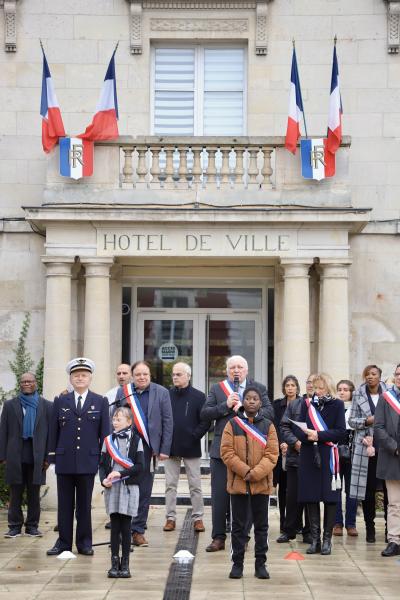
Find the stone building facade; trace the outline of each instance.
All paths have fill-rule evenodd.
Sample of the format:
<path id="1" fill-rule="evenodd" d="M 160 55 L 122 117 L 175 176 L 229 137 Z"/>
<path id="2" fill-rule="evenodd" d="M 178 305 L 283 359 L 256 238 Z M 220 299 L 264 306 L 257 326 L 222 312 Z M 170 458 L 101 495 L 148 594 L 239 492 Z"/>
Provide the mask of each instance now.
<path id="1" fill-rule="evenodd" d="M 65 386 L 65 363 L 74 355 L 89 355 L 97 364 L 94 388 L 104 393 L 113 383 L 113 372 L 118 362 L 148 358 L 157 381 L 168 385 L 171 361 L 179 357 L 192 363 L 194 384 L 204 389 L 221 375 L 224 357 L 232 353 L 245 354 L 257 379 L 267 382 L 277 395 L 283 375 L 294 372 L 303 383 L 309 371 L 326 370 L 336 379 L 350 377 L 358 384 L 365 363 L 381 364 L 386 378 L 400 358 L 399 306 L 400 226 L 400 1 L 372 0 L 205 0 L 200 2 L 159 0 L 16 0 L 0 2 L 0 26 L 5 42 L 0 51 L 0 242 L 1 246 L 0 311 L 1 335 L 0 371 L 2 388 L 14 387 L 8 364 L 26 310 L 33 315 L 28 344 L 35 359 L 45 356 L 45 393 L 50 398 Z M 58 148 L 47 157 L 41 149 L 39 110 L 42 66 L 39 39 L 43 42 L 68 135 L 80 134 L 92 118 L 107 65 L 117 41 L 116 67 L 120 116 L 118 140 L 96 144 L 94 176 L 77 181 L 59 176 Z M 326 133 L 333 44 L 336 34 L 343 105 L 343 143 L 337 154 L 336 177 L 319 182 L 301 179 L 299 153 L 293 157 L 284 148 L 292 42 L 295 38 L 309 135 L 320 138 Z"/>

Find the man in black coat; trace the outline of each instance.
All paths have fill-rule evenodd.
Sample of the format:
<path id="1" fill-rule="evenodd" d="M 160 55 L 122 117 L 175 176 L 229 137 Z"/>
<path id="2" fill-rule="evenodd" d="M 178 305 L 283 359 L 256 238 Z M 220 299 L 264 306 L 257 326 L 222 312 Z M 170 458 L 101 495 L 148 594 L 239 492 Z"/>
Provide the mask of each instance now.
<path id="1" fill-rule="evenodd" d="M 37 537 L 43 536 L 38 527 L 40 516 L 40 486 L 45 483 L 45 474 L 48 466 L 46 462 L 48 435 L 52 404 L 38 395 L 36 378 L 33 373 L 27 372 L 22 375 L 19 382 L 20 392 L 18 396 L 5 402 L 1 415 L 0 428 L 0 463 L 6 463 L 5 480 L 10 487 L 10 501 L 8 513 L 8 520 L 9 530 L 4 536 L 8 538 L 13 538 L 20 535 L 24 521 L 22 510 L 23 493 L 26 488 L 27 496 L 27 516 L 25 522 L 25 535 Z"/>
<path id="2" fill-rule="evenodd" d="M 192 508 L 192 518 L 194 530 L 199 533 L 205 531 L 203 522 L 204 506 L 201 485 L 201 446 L 200 441 L 209 428 L 209 422 L 201 420 L 200 416 L 201 410 L 205 402 L 205 394 L 190 385 L 191 373 L 191 368 L 188 364 L 181 362 L 174 364 L 172 372 L 172 378 L 174 386 L 169 390 L 173 417 L 173 435 L 170 456 L 164 463 L 166 486 L 165 498 L 166 504 L 166 522 L 163 531 L 174 531 L 176 523 L 176 504 L 177 488 L 179 480 L 181 463 L 183 461 L 189 486 Z"/>
<path id="3" fill-rule="evenodd" d="M 93 555 L 92 543 L 91 502 L 95 475 L 98 469 L 101 449 L 104 438 L 109 434 L 110 425 L 109 418 L 109 407 L 107 399 L 89 390 L 95 363 L 85 358 L 76 358 L 68 363 L 67 370 L 74 391 L 54 398 L 53 410 L 49 438 L 49 462 L 54 463 L 57 480 L 59 537 L 53 548 L 47 551 L 47 555 L 57 555 L 66 550 L 72 551 L 74 509 L 76 508 L 77 525 L 75 542 L 79 553 L 89 556 Z"/>
<path id="4" fill-rule="evenodd" d="M 214 437 L 210 450 L 211 488 L 212 518 L 212 541 L 205 551 L 212 552 L 225 549 L 226 529 L 226 516 L 229 510 L 229 495 L 227 491 L 227 470 L 220 456 L 221 437 L 226 424 L 237 412 L 241 405 L 241 401 L 245 388 L 250 385 L 256 386 L 260 393 L 262 401 L 261 413 L 272 422 L 274 417 L 274 411 L 267 394 L 267 388 L 262 384 L 248 379 L 248 363 L 244 357 L 238 355 L 229 357 L 226 363 L 227 379 L 212 386 L 209 395 L 201 413 L 202 419 L 211 421 L 215 420 Z"/>

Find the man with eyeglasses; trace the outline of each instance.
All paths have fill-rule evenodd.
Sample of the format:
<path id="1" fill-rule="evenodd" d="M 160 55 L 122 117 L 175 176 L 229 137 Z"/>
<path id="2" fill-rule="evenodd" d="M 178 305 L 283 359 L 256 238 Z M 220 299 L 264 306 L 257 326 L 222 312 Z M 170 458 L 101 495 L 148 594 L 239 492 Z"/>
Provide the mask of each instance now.
<path id="1" fill-rule="evenodd" d="M 400 364 L 397 364 L 394 374 L 394 385 L 385 391 L 379 398 L 375 414 L 374 427 L 374 437 L 378 441 L 379 449 L 377 467 L 377 477 L 385 480 L 388 494 L 387 539 L 388 543 L 386 548 L 380 554 L 385 557 L 400 555 Z"/>

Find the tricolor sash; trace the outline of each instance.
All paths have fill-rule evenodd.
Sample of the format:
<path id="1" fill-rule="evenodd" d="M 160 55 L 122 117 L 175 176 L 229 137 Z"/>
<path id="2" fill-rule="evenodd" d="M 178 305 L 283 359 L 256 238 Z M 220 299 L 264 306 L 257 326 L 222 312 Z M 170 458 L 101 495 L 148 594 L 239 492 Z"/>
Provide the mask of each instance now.
<path id="1" fill-rule="evenodd" d="M 122 456 L 117 445 L 112 438 L 112 434 L 105 438 L 104 442 L 108 453 L 111 457 L 114 462 L 127 469 L 133 466 L 134 464 L 130 458 Z"/>
<path id="2" fill-rule="evenodd" d="M 332 442 L 324 442 L 326 446 L 330 446 L 330 468 L 332 476 L 332 491 L 339 490 L 341 489 L 340 469 L 340 462 L 339 458 L 338 445 Z M 319 432 L 329 430 L 321 414 L 316 409 L 309 398 L 306 398 L 306 403 L 308 407 L 308 414 L 314 429 Z"/>
<path id="3" fill-rule="evenodd" d="M 145 415 L 140 404 L 140 401 L 132 384 L 125 384 L 123 388 L 125 398 L 132 412 L 135 426 L 142 438 L 147 444 L 149 448 L 150 446 L 147 420 Z"/>
<path id="4" fill-rule="evenodd" d="M 400 403 L 393 391 L 392 389 L 388 389 L 390 390 L 386 390 L 383 394 L 383 396 L 387 402 L 396 413 L 400 415 Z"/>
<path id="5" fill-rule="evenodd" d="M 264 436 L 255 426 L 237 416 L 233 418 L 233 419 L 242 430 L 254 440 L 258 443 L 264 448 L 267 444 L 267 436 Z"/>

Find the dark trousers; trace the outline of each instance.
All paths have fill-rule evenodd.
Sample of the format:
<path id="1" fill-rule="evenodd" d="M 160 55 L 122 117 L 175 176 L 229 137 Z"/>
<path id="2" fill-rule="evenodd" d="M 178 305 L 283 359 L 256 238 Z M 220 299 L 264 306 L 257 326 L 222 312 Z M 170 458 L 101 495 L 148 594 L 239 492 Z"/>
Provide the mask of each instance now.
<path id="1" fill-rule="evenodd" d="M 368 467 L 366 492 L 365 499 L 362 503 L 365 524 L 367 530 L 372 530 L 374 527 L 374 522 L 376 514 L 376 502 L 375 495 L 377 490 L 381 486 L 383 490 L 384 502 L 385 530 L 387 526 L 387 513 L 388 499 L 385 481 L 377 479 L 376 475 L 377 461 L 377 456 L 373 457 L 369 458 Z"/>
<path id="2" fill-rule="evenodd" d="M 212 520 L 212 539 L 226 539 L 226 519 L 229 512 L 229 495 L 227 491 L 227 470 L 225 465 L 221 459 L 214 458 L 210 458 L 211 486 Z"/>
<path id="3" fill-rule="evenodd" d="M 72 550 L 74 511 L 76 512 L 76 517 L 77 523 L 75 541 L 78 550 L 84 550 L 92 547 L 91 503 L 94 483 L 94 474 L 79 475 L 75 474 L 57 474 L 58 514 L 59 539 L 58 544 L 62 550 Z"/>
<path id="4" fill-rule="evenodd" d="M 27 502 L 27 516 L 25 522 L 25 526 L 28 530 L 30 528 L 37 529 L 40 517 L 40 485 L 32 484 L 34 464 L 22 463 L 22 484 L 16 484 L 10 485 L 10 500 L 8 512 L 8 522 L 10 529 L 15 528 L 21 530 L 24 520 L 22 509 L 22 504 L 24 491 L 26 488 Z"/>
<path id="5" fill-rule="evenodd" d="M 287 472 L 281 469 L 279 476 L 278 487 L 278 501 L 280 517 L 280 528 L 281 532 L 284 531 L 284 527 L 286 514 L 287 510 Z"/>
<path id="6" fill-rule="evenodd" d="M 295 538 L 298 530 L 302 529 L 303 535 L 310 533 L 310 527 L 308 515 L 305 504 L 297 501 L 298 493 L 298 468 L 288 466 L 286 473 L 286 515 L 283 530 L 290 538 Z M 303 512 L 304 514 L 304 527 L 303 524 Z"/>
<path id="7" fill-rule="evenodd" d="M 131 541 L 131 516 L 118 513 L 111 513 L 110 517 L 111 523 L 111 556 L 119 556 L 119 551 L 120 543 L 121 541 L 122 554 L 123 558 L 129 556 Z"/>
<path id="8" fill-rule="evenodd" d="M 232 527 L 231 535 L 232 557 L 233 564 L 243 565 L 245 550 L 245 546 L 248 540 L 248 515 L 251 514 L 254 526 L 255 550 L 255 559 L 257 565 L 263 565 L 266 561 L 266 556 L 268 549 L 268 518 L 269 496 L 260 494 L 253 495 L 249 494 L 234 494 L 230 495 L 231 503 Z"/>
<path id="9" fill-rule="evenodd" d="M 144 470 L 138 483 L 139 491 L 139 499 L 138 512 L 136 517 L 132 518 L 132 522 L 131 529 L 133 533 L 144 533 L 147 522 L 150 503 L 153 485 L 154 476 L 154 472 L 150 472 L 150 467 L 152 459 L 152 455 L 151 451 L 145 442 L 143 442 L 144 454 Z"/>

